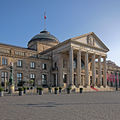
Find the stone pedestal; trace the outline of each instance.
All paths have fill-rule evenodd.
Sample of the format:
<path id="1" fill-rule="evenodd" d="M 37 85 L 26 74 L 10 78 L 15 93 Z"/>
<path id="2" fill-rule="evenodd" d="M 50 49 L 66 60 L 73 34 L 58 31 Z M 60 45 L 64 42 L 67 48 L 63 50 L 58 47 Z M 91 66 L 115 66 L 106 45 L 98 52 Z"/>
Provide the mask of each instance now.
<path id="1" fill-rule="evenodd" d="M 10 95 L 11 94 L 14 93 L 15 90 L 14 85 L 10 85 L 9 90 Z"/>

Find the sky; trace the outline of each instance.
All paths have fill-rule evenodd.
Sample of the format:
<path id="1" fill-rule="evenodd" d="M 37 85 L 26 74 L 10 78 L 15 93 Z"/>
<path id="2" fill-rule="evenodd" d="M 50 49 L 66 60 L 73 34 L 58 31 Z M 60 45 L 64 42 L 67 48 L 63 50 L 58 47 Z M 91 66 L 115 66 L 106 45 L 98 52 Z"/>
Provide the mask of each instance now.
<path id="1" fill-rule="evenodd" d="M 108 53 L 107 58 L 109 60 L 111 60 L 120 66 L 120 0 L 0 0 L 0 43 L 2 43 L 14 45 L 23 47 L 27 47 L 27 44 L 30 39 L 44 29 L 44 11 L 46 11 L 46 29 L 52 34 L 58 38 L 61 42 L 67 39 L 87 33 L 92 32 L 94 32 L 103 42 L 110 50 Z"/>

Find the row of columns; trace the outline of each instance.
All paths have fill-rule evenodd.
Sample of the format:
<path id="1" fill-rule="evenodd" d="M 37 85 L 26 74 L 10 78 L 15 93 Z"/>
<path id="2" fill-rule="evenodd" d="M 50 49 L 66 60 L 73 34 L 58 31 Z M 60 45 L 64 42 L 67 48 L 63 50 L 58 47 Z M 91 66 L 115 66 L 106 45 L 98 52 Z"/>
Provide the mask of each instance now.
<path id="1" fill-rule="evenodd" d="M 74 75 L 73 60 L 74 58 L 73 53 L 73 49 L 71 46 L 69 53 L 69 73 L 70 71 L 69 78 L 69 84 L 72 85 L 73 85 Z M 77 53 L 77 80 L 78 80 L 77 84 L 80 85 L 81 81 L 81 50 L 79 49 Z M 85 55 L 85 77 L 84 86 L 87 86 L 89 83 L 89 73 L 88 62 L 89 64 L 88 59 L 88 52 L 86 52 Z M 95 85 L 96 77 L 96 67 L 95 58 L 95 54 L 93 54 L 92 57 L 92 85 Z M 106 86 L 107 82 L 106 76 L 107 72 L 106 65 L 106 57 L 103 57 L 103 85 Z M 102 83 L 102 76 L 101 71 L 102 73 L 101 62 L 101 56 L 99 56 L 98 61 L 98 65 L 99 69 L 98 74 L 98 84 L 101 85 Z"/>

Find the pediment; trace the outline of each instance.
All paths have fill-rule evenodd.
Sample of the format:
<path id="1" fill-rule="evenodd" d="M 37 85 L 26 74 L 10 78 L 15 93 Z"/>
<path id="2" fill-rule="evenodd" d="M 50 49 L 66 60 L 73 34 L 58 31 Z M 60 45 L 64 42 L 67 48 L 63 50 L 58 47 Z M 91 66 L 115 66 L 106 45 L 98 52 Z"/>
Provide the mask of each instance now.
<path id="1" fill-rule="evenodd" d="M 91 33 L 85 34 L 78 37 L 77 37 L 70 39 L 78 42 L 79 42 L 83 44 L 85 44 L 89 46 L 94 47 L 108 51 L 109 51 L 109 50 L 103 42 L 92 32 Z"/>

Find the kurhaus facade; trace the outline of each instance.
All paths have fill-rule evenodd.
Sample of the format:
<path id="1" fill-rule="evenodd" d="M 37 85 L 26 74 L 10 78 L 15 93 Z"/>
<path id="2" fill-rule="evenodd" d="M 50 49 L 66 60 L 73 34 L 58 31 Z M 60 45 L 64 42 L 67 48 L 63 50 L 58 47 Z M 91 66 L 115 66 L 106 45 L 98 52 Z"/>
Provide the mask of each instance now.
<path id="1" fill-rule="evenodd" d="M 52 35 L 47 31 L 41 31 L 41 32 L 32 38 L 28 43 L 28 48 L 24 48 L 5 44 L 0 44 L 0 78 L 1 84 L 5 86 L 6 89 L 7 80 L 8 82 L 9 80 L 10 68 L 10 63 L 13 63 L 13 70 L 14 72 L 13 77 L 16 88 L 18 86 L 19 82 L 24 81 L 27 83 L 31 80 L 34 80 L 34 85 L 38 86 L 37 85 L 45 87 L 48 86 L 57 86 L 68 87 L 66 86 L 78 87 L 83 86 L 81 87 L 94 86 L 98 86 L 98 87 L 102 86 L 106 87 L 107 83 L 107 74 L 106 61 L 107 53 L 109 50 L 103 43 L 93 32 L 69 39 L 65 41 L 60 43 L 57 39 L 57 38 Z"/>

